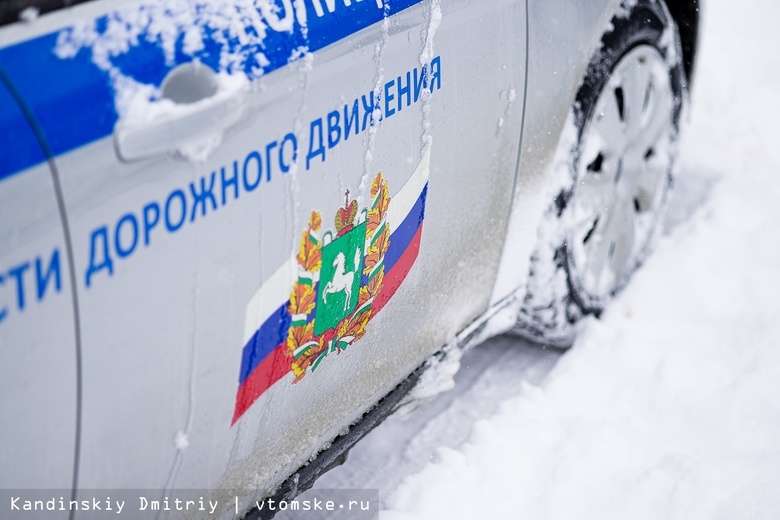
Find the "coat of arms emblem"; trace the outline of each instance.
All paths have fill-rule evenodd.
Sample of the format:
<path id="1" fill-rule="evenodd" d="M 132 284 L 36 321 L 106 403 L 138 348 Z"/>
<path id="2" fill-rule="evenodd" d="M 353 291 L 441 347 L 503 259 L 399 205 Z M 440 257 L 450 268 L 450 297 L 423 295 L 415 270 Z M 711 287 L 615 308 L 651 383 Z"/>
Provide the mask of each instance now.
<path id="1" fill-rule="evenodd" d="M 291 317 L 286 343 L 296 383 L 310 371 L 314 371 L 329 354 L 341 352 L 363 336 L 372 314 L 372 304 L 382 288 L 384 276 L 384 257 L 390 244 L 390 228 L 387 217 L 390 200 L 388 184 L 380 171 L 373 180 L 370 190 L 370 205 L 360 210 L 356 200 L 350 200 L 348 189 L 345 195 L 345 204 L 335 213 L 333 229 L 324 230 L 320 211 L 312 211 L 307 228 L 303 233 L 296 259 L 298 275 L 291 294 L 288 311 Z"/>
<path id="2" fill-rule="evenodd" d="M 400 288 L 418 258 L 425 214 L 430 166 L 430 149 L 427 149 L 411 175 L 391 199 L 388 182 L 380 170 L 371 181 L 365 205 L 350 197 L 350 192 L 346 191 L 343 206 L 325 219 L 320 211 L 311 211 L 298 245 L 286 261 L 269 274 L 248 303 L 237 394 L 232 423 L 236 422 L 262 394 L 277 382 L 291 374 L 291 382 L 296 383 L 319 368 L 325 360 L 351 347 L 365 335 L 369 321 L 380 312 Z"/>

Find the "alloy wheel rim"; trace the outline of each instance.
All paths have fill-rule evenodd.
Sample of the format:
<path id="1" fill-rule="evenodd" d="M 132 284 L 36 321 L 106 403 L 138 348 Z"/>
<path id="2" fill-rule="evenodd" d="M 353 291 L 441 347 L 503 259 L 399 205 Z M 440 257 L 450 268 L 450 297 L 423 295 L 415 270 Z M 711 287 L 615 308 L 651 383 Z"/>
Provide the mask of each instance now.
<path id="1" fill-rule="evenodd" d="M 575 164 L 577 179 L 570 203 L 568 247 L 569 270 L 574 282 L 590 302 L 596 304 L 620 288 L 628 276 L 640 261 L 649 241 L 662 205 L 672 161 L 674 99 L 668 67 L 659 51 L 650 45 L 639 45 L 630 50 L 615 66 L 610 77 L 596 101 L 595 108 L 580 140 L 579 157 Z"/>

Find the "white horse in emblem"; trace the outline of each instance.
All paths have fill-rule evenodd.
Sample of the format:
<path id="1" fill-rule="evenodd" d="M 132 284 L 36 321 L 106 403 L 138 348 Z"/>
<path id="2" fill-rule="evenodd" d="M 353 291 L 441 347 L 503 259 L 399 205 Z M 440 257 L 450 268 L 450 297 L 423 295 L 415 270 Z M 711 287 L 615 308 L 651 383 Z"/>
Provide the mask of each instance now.
<path id="1" fill-rule="evenodd" d="M 335 269 L 332 280 L 327 283 L 323 292 L 323 302 L 327 305 L 327 295 L 338 293 L 344 291 L 345 293 L 344 312 L 348 308 L 351 298 L 351 294 L 354 278 L 359 269 L 361 257 L 361 251 L 358 247 L 355 252 L 354 265 L 354 270 L 350 272 L 346 271 L 345 261 L 345 256 L 343 252 L 338 253 L 332 265 Z"/>

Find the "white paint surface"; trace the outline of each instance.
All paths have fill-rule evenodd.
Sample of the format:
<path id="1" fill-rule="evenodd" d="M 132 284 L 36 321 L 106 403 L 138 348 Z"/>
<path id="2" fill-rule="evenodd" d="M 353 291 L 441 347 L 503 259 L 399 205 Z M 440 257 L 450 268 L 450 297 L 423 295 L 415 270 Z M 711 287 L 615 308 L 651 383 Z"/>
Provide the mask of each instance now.
<path id="1" fill-rule="evenodd" d="M 780 37 L 772 25 L 780 9 L 769 1 L 752 0 L 739 6 L 708 1 L 703 30 L 704 37 L 694 94 L 693 123 L 682 144 L 681 173 L 668 221 L 670 231 L 632 282 L 600 319 L 587 320 L 576 343 L 544 377 L 522 366 L 515 366 L 521 383 L 505 371 L 512 358 L 504 338 L 482 347 L 496 365 L 481 369 L 493 376 L 477 378 L 461 386 L 404 421 L 394 417 L 365 440 L 348 464 L 325 477 L 318 487 L 377 486 L 383 499 L 383 519 L 473 518 L 594 519 L 680 518 L 723 519 L 773 518 L 780 507 L 780 328 L 777 289 L 780 285 L 780 234 L 776 231 L 780 215 L 780 152 L 776 117 L 780 112 L 780 72 L 774 65 Z M 519 354 L 550 364 L 549 355 L 516 342 Z M 362 468 L 383 449 L 382 468 L 366 480 Z M 464 357 L 464 367 L 474 358 L 478 350 Z M 471 378 L 467 367 L 460 380 Z"/>

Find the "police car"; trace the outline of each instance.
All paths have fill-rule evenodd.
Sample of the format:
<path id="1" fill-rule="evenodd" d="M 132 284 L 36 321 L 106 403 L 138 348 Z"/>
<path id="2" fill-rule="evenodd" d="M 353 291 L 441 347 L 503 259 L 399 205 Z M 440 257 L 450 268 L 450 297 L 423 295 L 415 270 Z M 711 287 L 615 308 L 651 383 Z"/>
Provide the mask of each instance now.
<path id="1" fill-rule="evenodd" d="M 675 148 L 695 58 L 700 0 L 156 0 L 33 1 L 0 3 L 0 342 L 0 489 L 64 490 L 66 502 L 94 489 L 203 489 L 209 499 L 239 488 L 238 499 L 216 512 L 226 518 L 245 515 L 259 496 L 293 497 L 342 456 L 366 431 L 395 409 L 424 371 L 452 352 L 504 331 L 562 347 L 572 342 L 580 316 L 599 313 L 646 256 L 673 179 Z M 57 518 L 79 517 L 81 511 L 62 511 Z"/>

